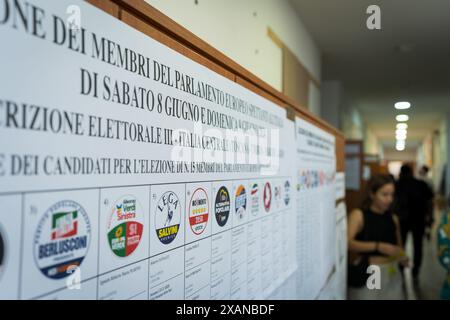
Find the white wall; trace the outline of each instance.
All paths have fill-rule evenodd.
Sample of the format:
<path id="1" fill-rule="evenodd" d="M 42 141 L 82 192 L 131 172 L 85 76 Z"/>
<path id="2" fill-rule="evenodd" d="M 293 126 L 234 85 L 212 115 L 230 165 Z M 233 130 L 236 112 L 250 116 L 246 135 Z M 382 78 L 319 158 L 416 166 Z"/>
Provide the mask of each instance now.
<path id="1" fill-rule="evenodd" d="M 417 152 L 417 151 L 418 150 L 409 148 L 401 152 L 396 151 L 395 148 L 386 148 L 384 151 L 384 159 L 388 160 L 389 161 L 394 161 L 411 162 L 416 160 Z"/>
<path id="2" fill-rule="evenodd" d="M 321 115 L 321 90 L 311 81 L 310 80 L 308 91 L 309 91 L 308 98 L 308 108 L 311 112 L 320 117 Z"/>
<path id="3" fill-rule="evenodd" d="M 379 154 L 380 146 L 380 144 L 377 137 L 374 133 L 373 131 L 368 128 L 365 130 L 364 141 L 364 152 L 368 154 Z"/>
<path id="4" fill-rule="evenodd" d="M 282 86 L 282 52 L 267 35 L 267 28 L 270 27 L 302 63 L 315 79 L 320 80 L 321 69 L 320 52 L 300 20 L 294 9 L 287 0 L 197 0 L 197 6 L 194 0 L 145 0 L 150 4 L 241 65 L 281 92 Z"/>
<path id="5" fill-rule="evenodd" d="M 341 122 L 339 118 L 339 115 L 341 111 L 342 85 L 339 81 L 323 81 L 321 84 L 321 114 L 324 119 L 337 128 L 339 128 Z"/>
<path id="6" fill-rule="evenodd" d="M 341 129 L 347 139 L 364 140 L 364 131 L 365 127 L 364 122 L 360 113 L 358 109 L 354 107 L 349 107 L 349 103 L 345 101 L 343 110 L 340 112 L 341 118 L 342 127 Z"/>

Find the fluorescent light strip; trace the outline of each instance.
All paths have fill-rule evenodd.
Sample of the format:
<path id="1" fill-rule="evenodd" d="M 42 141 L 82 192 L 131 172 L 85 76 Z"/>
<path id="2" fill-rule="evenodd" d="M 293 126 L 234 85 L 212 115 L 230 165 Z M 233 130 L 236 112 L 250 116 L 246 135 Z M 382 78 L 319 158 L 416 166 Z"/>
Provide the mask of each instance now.
<path id="1" fill-rule="evenodd" d="M 409 102 L 404 101 L 402 102 L 398 102 L 394 104 L 395 109 L 402 110 L 409 109 L 411 105 Z"/>
<path id="2" fill-rule="evenodd" d="M 396 120 L 399 122 L 405 122 L 409 120 L 409 116 L 405 114 L 401 114 L 396 116 Z"/>

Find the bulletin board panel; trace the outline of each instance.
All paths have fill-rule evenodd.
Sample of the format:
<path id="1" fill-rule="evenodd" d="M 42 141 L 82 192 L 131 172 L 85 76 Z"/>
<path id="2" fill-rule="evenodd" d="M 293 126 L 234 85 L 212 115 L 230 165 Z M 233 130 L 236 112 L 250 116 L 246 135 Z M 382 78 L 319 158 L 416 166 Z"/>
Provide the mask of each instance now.
<path id="1" fill-rule="evenodd" d="M 304 107 L 282 93 L 275 89 L 228 57 L 177 23 L 144 1 L 140 0 L 87 0 L 87 1 L 136 29 L 146 34 L 156 40 L 193 60 L 230 79 L 246 87 L 252 91 L 268 99 L 289 110 L 290 109 L 301 118 L 302 118 L 335 136 L 336 140 L 336 171 L 345 171 L 344 145 L 345 141 L 343 134 L 325 121 L 317 117 Z"/>
<path id="2" fill-rule="evenodd" d="M 41 31 L 52 30 L 53 42 L 46 32 L 39 39 L 31 38 L 27 24 L 17 34 L 12 23 L 0 27 L 0 39 L 11 43 L 12 49 L 1 53 L 1 61 L 10 61 L 0 79 L 5 92 L 12 98 L 0 101 L 17 120 L 18 100 L 31 101 L 38 100 L 41 105 L 65 104 L 49 111 L 69 123 L 64 129 L 39 135 L 25 130 L 17 131 L 17 121 L 3 123 L 1 149 L 11 153 L 1 157 L 10 170 L 1 172 L 0 203 L 7 208 L 0 217 L 0 239 L 7 244 L 1 253 L 0 280 L 0 298 L 48 299 L 81 297 L 85 299 L 201 299 L 288 298 L 294 283 L 288 279 L 298 269 L 295 260 L 294 186 L 308 188 L 311 209 L 320 211 L 310 223 L 318 228 L 323 220 L 330 225 L 321 233 L 320 250 L 309 250 L 320 262 L 320 277 L 312 284 L 318 294 L 335 268 L 334 250 L 335 204 L 334 174 L 344 170 L 344 140 L 341 133 L 255 76 L 143 1 L 120 0 L 77 2 L 85 20 L 81 30 L 62 40 L 56 36 L 67 28 L 62 18 L 71 2 L 66 0 L 58 2 L 42 2 L 41 15 L 33 18 L 45 20 Z M 135 105 L 137 114 L 123 108 L 127 103 L 118 99 L 115 108 L 108 100 L 110 73 L 141 84 L 140 89 L 145 90 L 148 84 L 127 74 L 128 68 L 116 69 L 117 65 L 98 65 L 99 47 L 114 46 L 114 42 L 85 30 L 114 34 L 121 42 L 116 45 L 123 63 L 126 55 L 139 52 L 139 76 L 147 79 L 152 55 L 202 78 L 205 90 L 207 81 L 214 81 L 227 90 L 230 113 L 225 119 L 208 99 L 202 97 L 209 108 L 202 108 L 202 119 L 211 116 L 220 126 L 226 121 L 238 127 L 274 129 L 281 128 L 280 155 L 270 147 L 233 144 L 212 139 L 197 145 L 199 135 L 173 131 L 199 123 L 194 108 L 181 119 L 166 106 L 164 116 L 162 102 L 180 101 L 169 95 L 176 89 L 169 83 L 155 81 L 156 99 L 147 98 L 148 107 Z M 174 142 L 193 148 L 232 149 L 235 154 L 261 154 L 280 161 L 270 179 L 249 166 L 190 161 L 165 161 L 174 155 Z M 318 155 L 322 163 L 310 161 L 315 166 L 304 171 L 304 184 L 294 182 L 295 161 L 287 162 L 299 155 Z M 46 108 L 27 102 L 20 102 L 23 114 L 41 109 L 46 122 Z M 34 172 L 24 165 L 19 175 L 14 164 L 33 160 Z M 22 84 L 13 75 L 30 71 L 29 82 Z M 84 52 L 85 36 L 89 36 L 92 55 L 75 55 Z M 111 129 L 114 123 L 130 129 L 130 136 Z M 101 96 L 97 94 L 97 75 L 102 77 L 104 86 Z M 115 90 L 127 90 L 127 81 L 115 82 Z M 78 48 L 73 47 L 72 36 L 83 40 Z M 61 82 L 64 75 L 81 75 L 81 80 L 70 77 Z M 162 66 L 155 57 L 153 68 L 159 71 Z M 231 114 L 245 111 L 238 122 Z M 317 206 L 315 199 L 323 199 L 327 206 Z M 152 143 L 151 149 L 139 144 L 134 141 Z M 15 212 L 13 220 L 5 217 L 9 212 Z M 110 140 L 100 146 L 98 138 Z M 55 45 L 68 44 L 68 51 Z M 103 10 L 106 14 L 90 6 L 88 2 Z M 34 49 L 37 55 L 24 56 Z M 17 10 L 25 2 L 16 1 Z M 245 121 L 253 115 L 255 123 Z M 157 111 L 147 117 L 143 112 Z M 287 290 L 278 289 L 285 284 L 289 285 Z M 210 211 L 214 210 L 214 219 L 210 218 Z"/>

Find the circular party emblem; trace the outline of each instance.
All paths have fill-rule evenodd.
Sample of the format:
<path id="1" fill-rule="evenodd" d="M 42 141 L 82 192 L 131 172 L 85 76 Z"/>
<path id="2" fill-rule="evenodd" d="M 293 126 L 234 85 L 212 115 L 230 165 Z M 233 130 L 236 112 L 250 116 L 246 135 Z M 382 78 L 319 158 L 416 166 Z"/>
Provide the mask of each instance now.
<path id="1" fill-rule="evenodd" d="M 227 222 L 229 217 L 230 209 L 230 196 L 228 190 L 225 186 L 222 186 L 218 191 L 216 196 L 215 203 L 215 215 L 217 223 L 220 227 L 224 227 Z"/>
<path id="2" fill-rule="evenodd" d="M 305 171 L 303 171 L 301 175 L 301 179 L 300 183 L 301 185 L 301 189 L 304 190 L 307 188 L 308 180 L 307 176 Z"/>
<path id="3" fill-rule="evenodd" d="M 325 178 L 326 180 L 325 173 L 322 171 L 321 171 L 318 173 L 319 177 L 319 185 L 322 186 L 325 184 Z"/>
<path id="4" fill-rule="evenodd" d="M 4 238 L 2 227 L 0 224 L 0 280 L 2 275 L 6 262 L 5 264 L 6 256 L 6 242 Z"/>
<path id="5" fill-rule="evenodd" d="M 313 171 L 313 182 L 314 180 L 313 184 L 313 188 L 317 188 L 319 185 L 319 173 L 317 171 Z"/>
<path id="6" fill-rule="evenodd" d="M 110 247 L 114 254 L 119 257 L 127 257 L 135 251 L 139 244 L 142 238 L 143 228 L 143 217 L 142 210 L 136 198 L 130 194 L 122 197 L 115 203 L 113 209 L 112 207 L 110 218 L 108 224 L 108 231 L 107 236 Z"/>
<path id="7" fill-rule="evenodd" d="M 192 195 L 189 205 L 189 222 L 191 229 L 194 234 L 199 235 L 204 232 L 206 228 L 209 216 L 209 206 L 208 197 L 206 191 L 202 188 L 197 188 Z"/>
<path id="8" fill-rule="evenodd" d="M 286 206 L 289 204 L 290 200 L 290 184 L 288 180 L 286 180 L 284 186 L 284 202 Z"/>
<path id="9" fill-rule="evenodd" d="M 242 220 L 244 217 L 246 209 L 247 203 L 247 196 L 246 191 L 243 185 L 241 185 L 236 189 L 235 208 L 236 215 L 238 219 L 238 220 Z"/>
<path id="10" fill-rule="evenodd" d="M 156 209 L 155 218 L 155 225 L 156 233 L 158 238 L 162 243 L 167 245 L 173 241 L 176 237 L 179 231 L 181 218 L 181 207 L 180 202 L 178 197 L 175 193 L 171 191 L 167 191 L 162 195 L 158 201 Z"/>
<path id="11" fill-rule="evenodd" d="M 83 207 L 74 201 L 69 200 L 65 200 L 56 203 L 47 210 L 39 222 L 34 237 L 34 255 L 37 266 L 46 277 L 53 279 L 59 279 L 69 276 L 71 268 L 80 266 L 87 253 L 91 239 L 91 225 L 87 214 Z"/>
<path id="12" fill-rule="evenodd" d="M 281 198 L 281 187 L 277 185 L 276 185 L 274 189 L 274 196 L 275 200 L 277 203 L 278 205 L 278 202 Z"/>
<path id="13" fill-rule="evenodd" d="M 269 212 L 271 204 L 272 194 L 271 187 L 269 182 L 267 182 L 264 187 L 263 196 L 263 202 L 266 212 Z"/>
<path id="14" fill-rule="evenodd" d="M 256 183 L 255 182 L 252 186 L 250 193 L 250 197 L 251 209 L 252 216 L 256 216 L 258 214 L 259 210 L 259 193 L 258 184 Z"/>

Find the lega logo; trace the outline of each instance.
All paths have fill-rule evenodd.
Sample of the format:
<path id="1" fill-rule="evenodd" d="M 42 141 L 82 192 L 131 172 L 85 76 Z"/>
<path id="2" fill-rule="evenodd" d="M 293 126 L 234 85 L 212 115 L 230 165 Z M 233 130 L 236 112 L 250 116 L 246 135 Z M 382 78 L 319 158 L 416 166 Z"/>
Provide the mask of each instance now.
<path id="1" fill-rule="evenodd" d="M 76 202 L 71 200 L 64 200 L 53 204 L 43 215 L 38 224 L 34 237 L 34 256 L 37 267 L 39 268 L 43 275 L 51 279 L 59 279 L 67 277 L 70 273 L 67 270 L 81 265 L 88 251 L 92 233 L 90 221 L 88 215 L 82 206 Z"/>
<path id="2" fill-rule="evenodd" d="M 166 245 L 172 242 L 176 237 L 179 231 L 181 218 L 181 207 L 180 202 L 178 197 L 175 193 L 171 191 L 167 191 L 162 195 L 158 201 L 155 214 L 155 228 L 158 239 L 164 244 Z"/>
<path id="3" fill-rule="evenodd" d="M 143 213 L 140 205 L 136 198 L 132 195 L 126 195 L 118 199 L 112 208 L 108 224 L 107 240 L 112 251 L 117 257 L 126 257 L 132 254 L 138 246 L 142 238 L 143 230 Z"/>

